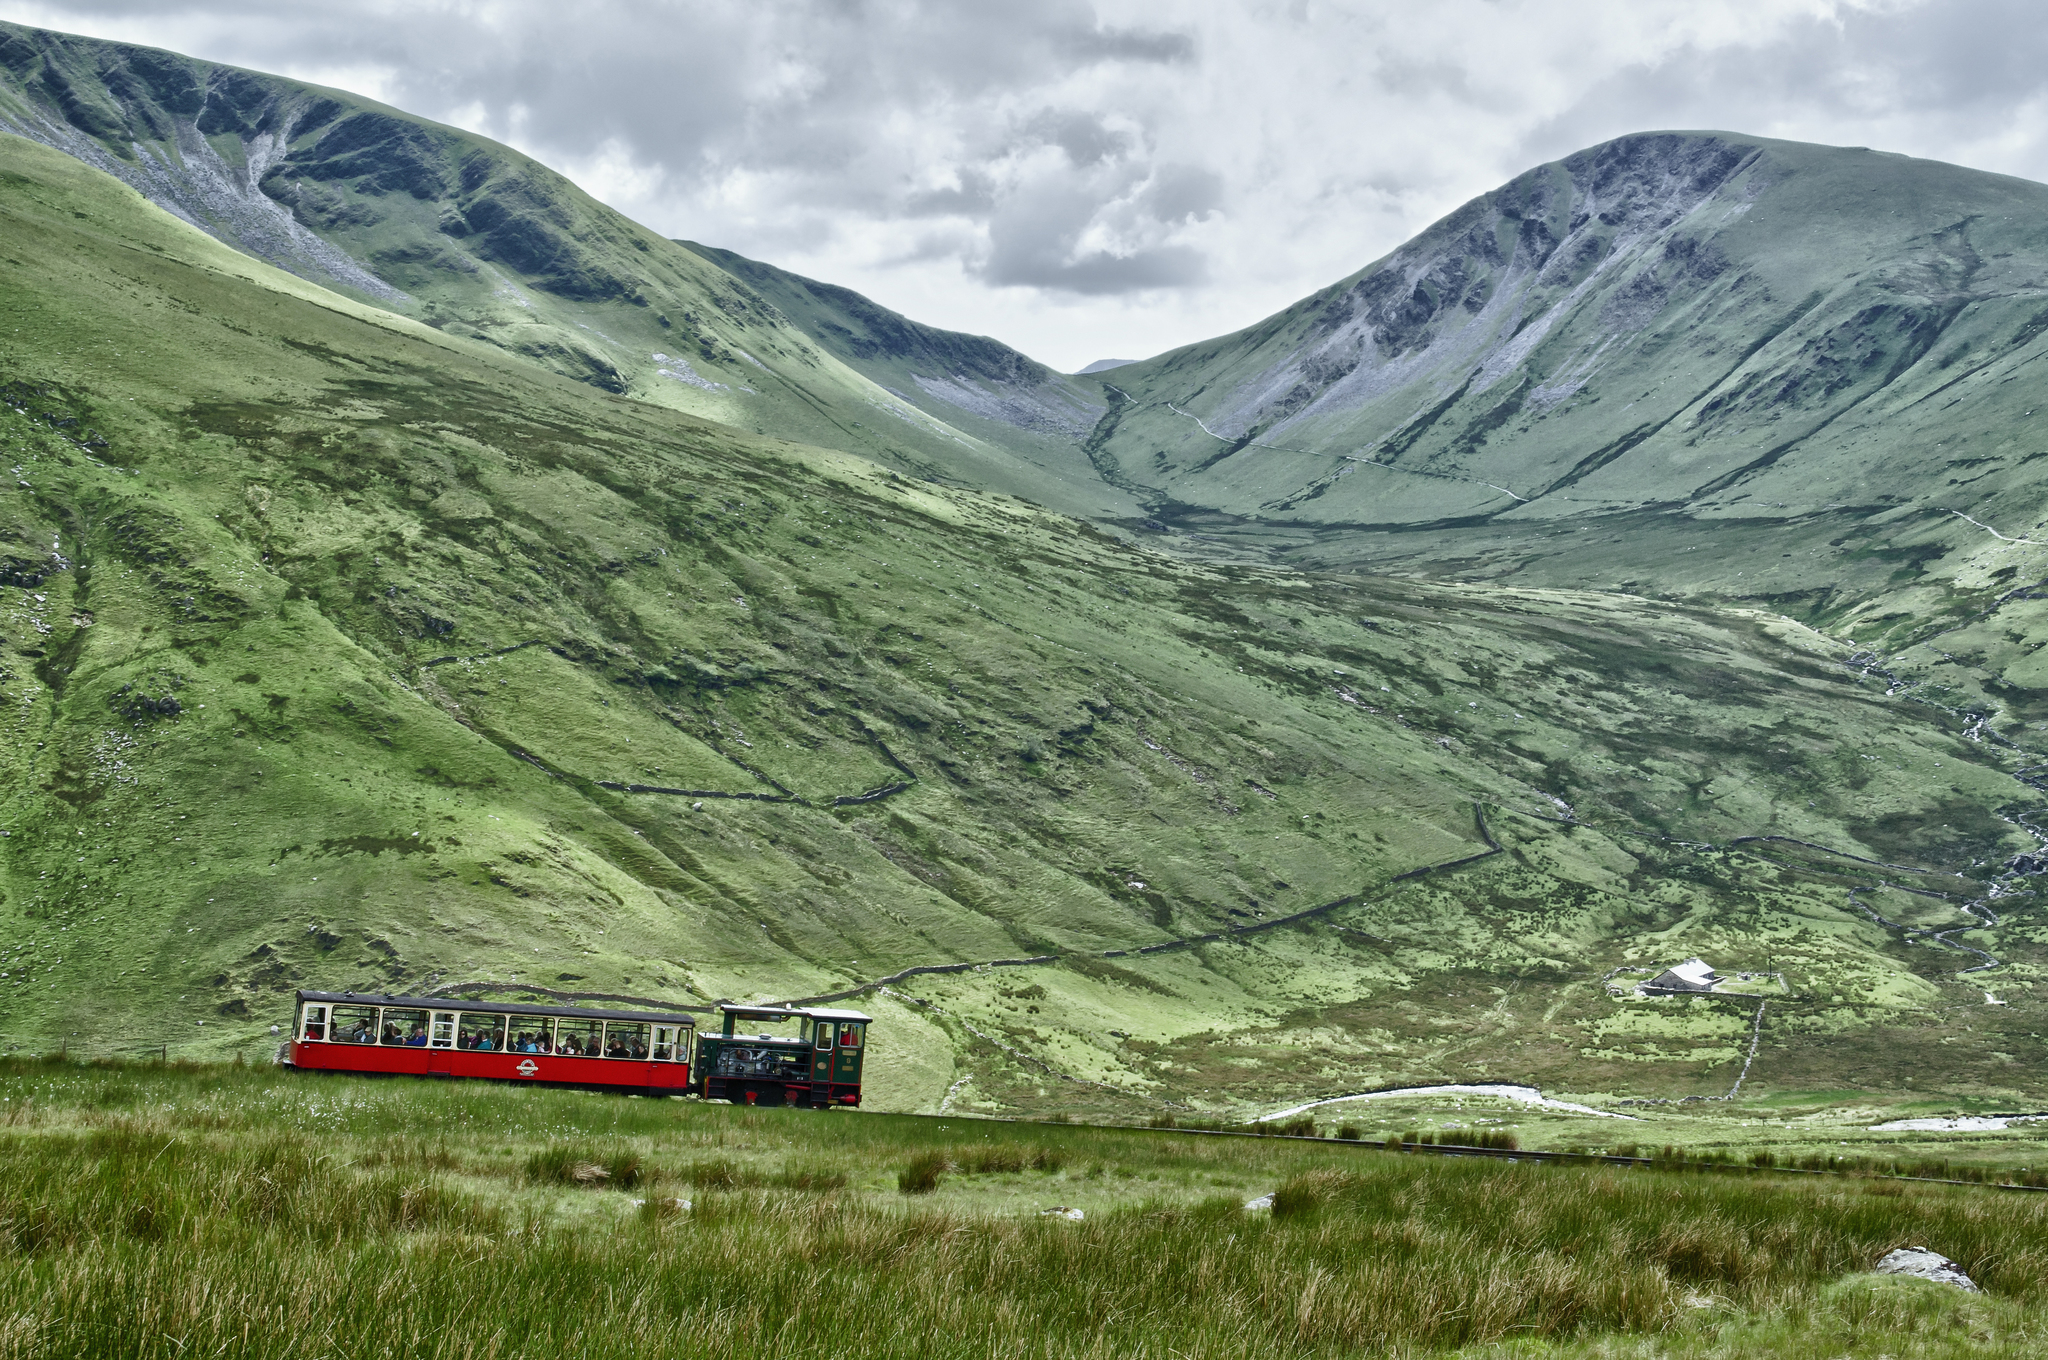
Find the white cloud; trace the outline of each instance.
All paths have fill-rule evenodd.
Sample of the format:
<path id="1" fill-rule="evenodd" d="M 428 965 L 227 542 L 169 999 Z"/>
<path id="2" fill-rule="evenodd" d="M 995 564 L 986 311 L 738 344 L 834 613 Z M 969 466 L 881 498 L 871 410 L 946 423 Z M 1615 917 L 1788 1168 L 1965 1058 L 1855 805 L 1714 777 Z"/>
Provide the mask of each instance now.
<path id="1" fill-rule="evenodd" d="M 1246 324 L 1367 263 L 1451 208 L 1537 162 L 1628 131 L 1685 125 L 1881 147 L 2047 178 L 2048 37 L 2018 0 L 1356 0 L 1012 0 L 694 0 L 690 3 L 506 0 L 347 0 L 287 6 L 241 0 L 0 0 L 0 16 L 145 43 L 345 87 L 512 142 L 656 229 L 734 249 L 863 291 L 926 322 L 996 335 L 1064 368 L 1103 356 L 1136 357 Z"/>

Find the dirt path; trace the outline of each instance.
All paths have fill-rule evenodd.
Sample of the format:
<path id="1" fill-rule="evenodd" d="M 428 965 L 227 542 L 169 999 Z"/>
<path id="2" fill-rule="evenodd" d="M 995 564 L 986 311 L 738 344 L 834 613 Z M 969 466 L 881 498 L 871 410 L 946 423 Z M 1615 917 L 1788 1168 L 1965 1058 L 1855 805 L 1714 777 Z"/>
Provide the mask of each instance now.
<path id="1" fill-rule="evenodd" d="M 1392 876 L 1377 889 L 1369 889 L 1270 920 L 1133 948 L 1081 953 L 1051 953 L 1019 959 L 999 959 L 916 966 L 836 992 L 788 1000 L 777 1004 L 796 1006 L 825 1005 L 875 991 L 917 975 L 952 974 L 996 968 L 1054 964 L 1069 956 L 1110 959 L 1157 954 L 1212 943 L 1224 942 L 1302 922 L 1365 899 L 1369 894 L 1401 883 L 1475 863 L 1505 852 L 1487 826 L 1480 803 L 1472 804 L 1477 831 L 1488 848 L 1480 852 L 1421 867 Z"/>

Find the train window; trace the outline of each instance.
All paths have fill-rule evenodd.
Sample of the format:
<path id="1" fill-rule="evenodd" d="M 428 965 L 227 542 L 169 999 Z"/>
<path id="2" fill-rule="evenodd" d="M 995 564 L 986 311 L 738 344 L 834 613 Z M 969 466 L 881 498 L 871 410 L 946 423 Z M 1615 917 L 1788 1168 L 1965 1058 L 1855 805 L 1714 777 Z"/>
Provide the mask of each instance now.
<path id="1" fill-rule="evenodd" d="M 313 1042 L 324 1041 L 326 1033 L 326 1022 L 327 1008 L 322 1005 L 307 1005 L 305 1009 L 301 1029 L 301 1040 Z"/>
<path id="2" fill-rule="evenodd" d="M 457 1047 L 464 1050 L 483 1051 L 498 1051 L 504 1048 L 505 1016 L 476 1013 L 464 1013 L 458 1023 Z"/>
<path id="3" fill-rule="evenodd" d="M 555 1053 L 562 1056 L 594 1057 L 600 1055 L 602 1022 L 591 1020 L 564 1018 L 555 1021 L 556 1035 Z"/>
<path id="4" fill-rule="evenodd" d="M 822 1050 L 830 1050 L 833 1046 L 833 1028 L 830 1022 L 816 1022 L 815 1046 Z"/>
<path id="5" fill-rule="evenodd" d="M 607 1022 L 604 1055 L 609 1058 L 646 1060 L 648 1056 L 648 1024 L 635 1022 Z"/>
<path id="6" fill-rule="evenodd" d="M 862 1026 L 853 1022 L 842 1022 L 839 1027 L 839 1042 L 841 1047 L 850 1048 L 860 1047 Z"/>
<path id="7" fill-rule="evenodd" d="M 452 1012 L 435 1012 L 432 1017 L 429 1032 L 429 1046 L 435 1048 L 453 1048 L 455 1041 L 456 1015 Z"/>
<path id="8" fill-rule="evenodd" d="M 331 1023 L 332 1042 L 371 1044 L 376 1042 L 378 1030 L 378 1008 L 366 1005 L 335 1005 L 331 1012 Z"/>
<path id="9" fill-rule="evenodd" d="M 379 1042 L 386 1045 L 422 1047 L 427 1046 L 428 1011 L 405 1008 L 384 1008 Z"/>
<path id="10" fill-rule="evenodd" d="M 683 1030 L 679 1048 L 678 1027 L 658 1025 L 653 1027 L 652 1059 L 660 1063 L 675 1060 L 687 1060 L 687 1030 Z"/>
<path id="11" fill-rule="evenodd" d="M 545 1018 L 527 1017 L 513 1017 L 507 1046 L 510 1051 L 525 1053 L 546 1053 L 552 1051 L 551 1035 L 553 1023 Z"/>

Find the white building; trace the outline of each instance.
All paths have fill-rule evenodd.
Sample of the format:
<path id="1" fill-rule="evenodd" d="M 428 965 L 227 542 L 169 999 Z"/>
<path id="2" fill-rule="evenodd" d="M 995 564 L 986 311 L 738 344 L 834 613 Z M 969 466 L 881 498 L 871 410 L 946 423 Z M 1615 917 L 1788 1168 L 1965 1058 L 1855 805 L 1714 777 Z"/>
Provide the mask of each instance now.
<path id="1" fill-rule="evenodd" d="M 1696 957 L 1674 966 L 1642 986 L 1645 991 L 1691 992 L 1709 992 L 1723 980 L 1709 964 Z"/>

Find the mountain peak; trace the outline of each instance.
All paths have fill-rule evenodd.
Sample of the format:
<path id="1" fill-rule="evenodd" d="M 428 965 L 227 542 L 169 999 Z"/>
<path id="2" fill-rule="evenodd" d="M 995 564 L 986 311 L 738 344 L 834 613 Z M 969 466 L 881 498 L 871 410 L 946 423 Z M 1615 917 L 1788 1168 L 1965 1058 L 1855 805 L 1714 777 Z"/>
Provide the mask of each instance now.
<path id="1" fill-rule="evenodd" d="M 2042 349 L 2040 314 L 2048 283 L 2048 186 L 1908 157 L 1708 131 L 1636 133 L 1534 168 L 1462 206 L 1380 260 L 1249 329 L 1119 369 L 1116 426 L 1095 444 L 1097 463 L 1220 532 L 1236 517 L 1313 532 L 1318 554 L 1350 561 L 1457 557 L 1473 534 L 1522 564 L 1555 551 L 1539 524 L 1604 515 L 1832 517 L 2018 488 L 2017 468 L 1955 486 L 1941 442 L 1997 442 L 2031 403 L 2020 384 L 1958 388 L 1936 426 L 1932 396 L 1968 373 L 2011 373 Z M 1692 579 L 1752 588 L 1755 564 L 1729 561 Z M 1785 589 L 1820 589 L 1823 574 L 1786 569 L 1778 577 Z M 1606 584 L 1649 569 L 1602 566 Z M 1427 524 L 1441 535 L 1383 537 Z"/>

